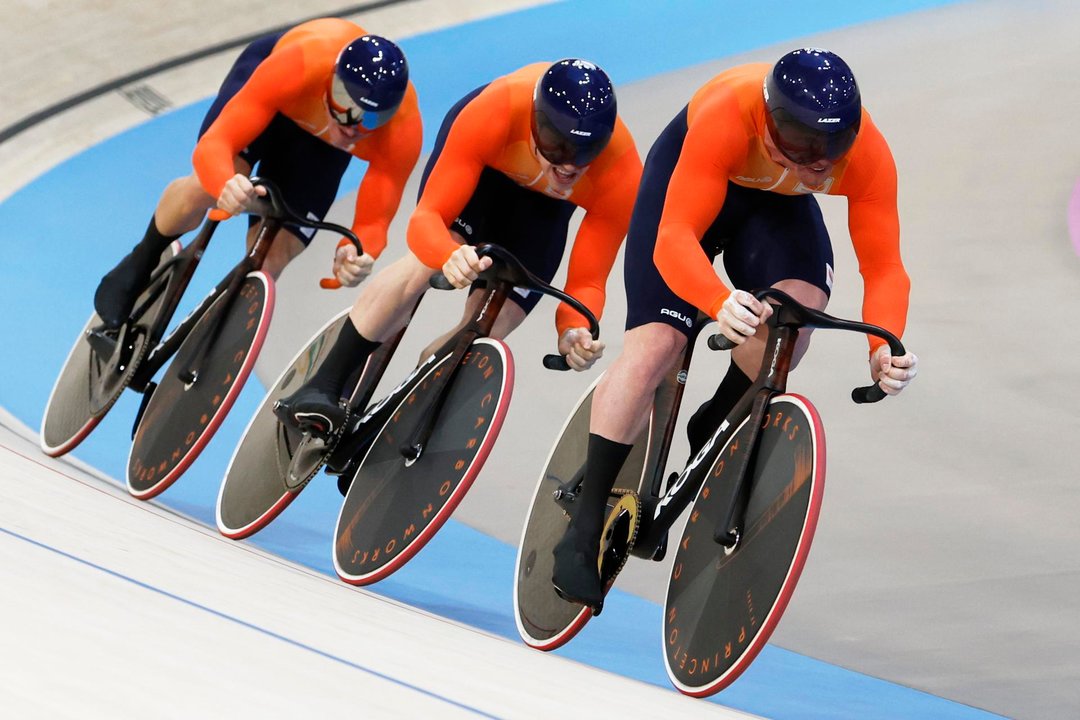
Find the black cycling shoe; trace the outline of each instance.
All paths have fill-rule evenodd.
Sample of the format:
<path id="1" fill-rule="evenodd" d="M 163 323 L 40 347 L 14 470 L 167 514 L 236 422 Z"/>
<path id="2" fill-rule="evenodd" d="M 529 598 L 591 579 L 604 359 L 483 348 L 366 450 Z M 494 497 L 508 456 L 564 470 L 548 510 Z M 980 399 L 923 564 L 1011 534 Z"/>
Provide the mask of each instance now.
<path id="1" fill-rule="evenodd" d="M 556 593 L 565 600 L 591 607 L 597 616 L 603 605 L 604 596 L 597 565 L 597 557 L 599 549 L 599 538 L 584 537 L 571 527 L 556 546 L 553 552 L 555 562 L 552 577 L 552 583 Z"/>
<path id="2" fill-rule="evenodd" d="M 148 284 L 156 263 L 152 260 L 146 261 L 133 252 L 127 256 L 114 268 L 103 277 L 96 290 L 94 298 L 95 311 L 108 329 L 115 329 L 127 321 L 141 292 Z"/>
<path id="3" fill-rule="evenodd" d="M 346 418 L 347 412 L 334 395 L 316 387 L 303 386 L 291 395 L 277 400 L 274 405 L 273 412 L 280 422 L 302 432 L 307 432 L 319 437 L 328 437 L 336 433 Z"/>

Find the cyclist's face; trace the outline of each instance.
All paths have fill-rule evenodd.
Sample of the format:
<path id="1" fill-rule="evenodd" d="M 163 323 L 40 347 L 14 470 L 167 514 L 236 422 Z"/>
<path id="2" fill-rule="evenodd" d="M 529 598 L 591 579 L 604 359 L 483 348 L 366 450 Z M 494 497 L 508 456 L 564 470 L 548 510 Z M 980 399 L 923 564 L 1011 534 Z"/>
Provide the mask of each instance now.
<path id="1" fill-rule="evenodd" d="M 360 121 L 364 116 L 364 111 L 356 105 L 348 95 L 341 82 L 335 75 L 331 79 L 326 95 L 326 104 L 332 121 L 329 125 L 328 136 L 329 142 L 335 146 L 347 150 L 359 139 L 371 131 L 364 128 Z"/>
<path id="2" fill-rule="evenodd" d="M 566 191 L 570 190 L 589 166 L 577 166 L 570 164 L 562 164 L 556 165 L 547 160 L 539 151 L 533 141 L 533 148 L 534 154 L 540 165 L 543 177 L 547 180 L 550 185 L 559 190 Z"/>
<path id="3" fill-rule="evenodd" d="M 794 162 L 781 152 L 777 147 L 768 130 L 766 130 L 763 137 L 765 146 L 772 160 L 795 174 L 800 182 L 810 187 L 816 187 L 825 181 L 834 167 L 836 163 L 826 157 L 811 163 L 801 164 Z"/>
<path id="4" fill-rule="evenodd" d="M 330 123 L 328 128 L 329 142 L 336 147 L 343 149 L 348 149 L 365 134 L 356 127 L 339 125 L 338 123 Z"/>

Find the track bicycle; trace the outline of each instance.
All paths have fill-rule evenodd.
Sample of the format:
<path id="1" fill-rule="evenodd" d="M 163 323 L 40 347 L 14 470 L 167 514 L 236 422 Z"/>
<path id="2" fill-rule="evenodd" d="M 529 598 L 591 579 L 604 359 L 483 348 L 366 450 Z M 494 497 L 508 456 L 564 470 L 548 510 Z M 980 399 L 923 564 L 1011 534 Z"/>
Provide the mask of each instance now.
<path id="1" fill-rule="evenodd" d="M 166 335 L 166 330 L 223 214 L 214 211 L 186 249 L 177 240 L 165 252 L 125 323 L 111 330 L 93 313 L 69 354 L 48 401 L 41 428 L 41 448 L 54 458 L 71 451 L 94 429 L 127 387 L 144 395 L 133 425 L 133 442 L 128 460 L 127 486 L 132 495 L 147 500 L 167 489 L 192 463 L 221 424 L 250 373 L 267 332 L 274 304 L 274 282 L 261 268 L 278 230 L 287 225 L 330 230 L 346 236 L 362 252 L 356 236 L 346 227 L 302 217 L 288 208 L 276 187 L 266 179 L 252 178 L 253 183 L 268 190 L 253 213 L 262 216 L 251 249 L 183 320 Z M 168 367 L 158 382 L 152 378 L 168 363 Z"/>
<path id="2" fill-rule="evenodd" d="M 401 383 L 376 403 L 368 404 L 394 348 L 386 343 L 367 361 L 354 385 L 348 382 L 348 415 L 339 432 L 327 439 L 278 424 L 272 413 L 274 400 L 291 392 L 313 373 L 348 315 L 337 318 L 304 349 L 276 383 L 254 417 L 231 462 L 219 494 L 216 514 L 220 532 L 237 539 L 253 534 L 274 519 L 324 466 L 345 496 L 335 529 L 334 562 L 338 576 L 350 584 L 365 585 L 385 578 L 408 562 L 439 530 L 468 491 L 491 450 L 505 417 L 513 389 L 514 367 L 512 354 L 502 341 L 488 336 L 508 293 L 515 287 L 538 291 L 568 303 L 587 318 L 593 338 L 598 338 L 599 326 L 585 305 L 534 276 L 501 246 L 484 244 L 477 247 L 478 256 L 491 256 L 494 264 L 480 276 L 486 284 L 481 304 L 469 322 L 424 359 Z M 548 369 L 568 370 L 564 357 L 550 354 L 543 359 Z M 450 288 L 441 273 L 432 277 L 433 287 Z"/>
<path id="3" fill-rule="evenodd" d="M 656 393 L 649 423 L 635 442 L 610 495 L 598 562 L 605 594 L 631 555 L 660 562 L 667 554 L 669 529 L 692 501 L 688 519 L 675 547 L 664 610 L 663 645 L 667 672 L 673 684 L 685 694 L 700 697 L 718 692 L 736 679 L 763 648 L 786 607 L 808 555 L 823 497 L 825 465 L 825 431 L 815 408 L 806 397 L 786 392 L 787 376 L 800 327 L 848 330 L 883 337 L 897 357 L 906 352 L 898 339 L 880 327 L 836 318 L 803 306 L 777 289 L 755 291 L 756 298 L 774 302 L 762 365 L 751 387 L 682 470 L 663 477 L 693 350 L 694 336 Z M 566 530 L 572 505 L 582 482 L 594 382 L 569 417 L 545 464 L 520 541 L 514 587 L 515 617 L 521 639 L 534 648 L 550 651 L 568 642 L 600 610 L 562 599 L 552 587 L 553 549 Z M 876 402 L 886 395 L 876 384 L 852 391 L 856 403 Z M 711 350 L 729 349 L 734 345 L 721 334 L 708 338 Z"/>

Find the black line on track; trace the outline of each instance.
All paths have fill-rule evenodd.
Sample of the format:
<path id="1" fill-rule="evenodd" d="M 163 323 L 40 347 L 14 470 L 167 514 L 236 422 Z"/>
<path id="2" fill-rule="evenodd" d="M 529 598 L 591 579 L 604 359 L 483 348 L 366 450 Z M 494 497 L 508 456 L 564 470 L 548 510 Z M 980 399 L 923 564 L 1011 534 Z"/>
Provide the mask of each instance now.
<path id="1" fill-rule="evenodd" d="M 68 111 L 98 97 L 143 79 L 205 58 L 228 50 L 243 46 L 262 36 L 283 31 L 303 22 L 323 17 L 345 17 L 404 3 L 414 0 L 373 0 L 369 2 L 348 6 L 329 14 L 320 14 L 225 41 L 162 62 L 103 83 L 33 113 L 0 130 L 0 145 L 19 134 L 57 115 Z"/>

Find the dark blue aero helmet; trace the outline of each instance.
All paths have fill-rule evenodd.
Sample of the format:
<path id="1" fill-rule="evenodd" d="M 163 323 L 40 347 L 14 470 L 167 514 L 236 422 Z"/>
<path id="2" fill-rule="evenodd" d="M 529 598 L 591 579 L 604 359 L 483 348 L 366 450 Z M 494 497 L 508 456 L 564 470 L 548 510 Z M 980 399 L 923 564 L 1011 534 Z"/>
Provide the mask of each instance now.
<path id="1" fill-rule="evenodd" d="M 860 93 L 851 69 L 840 57 L 830 51 L 814 48 L 802 48 L 784 55 L 766 76 L 764 83 L 764 94 L 768 129 L 778 149 L 791 161 L 805 165 L 825 159 L 835 161 L 844 155 L 855 141 L 861 121 L 861 104 Z"/>
<path id="2" fill-rule="evenodd" d="M 613 132 L 617 115 L 615 91 L 607 74 L 595 64 L 579 59 L 563 59 L 550 66 L 538 80 L 533 97 L 532 135 L 541 155 L 554 165 L 570 164 L 580 167 L 590 164 L 606 147 Z"/>
<path id="3" fill-rule="evenodd" d="M 390 40 L 376 35 L 365 35 L 352 41 L 342 50 L 337 59 L 329 100 L 332 116 L 342 125 L 357 126 L 370 131 L 382 125 L 390 119 L 402 101 L 408 84 L 408 65 L 400 48 Z"/>

